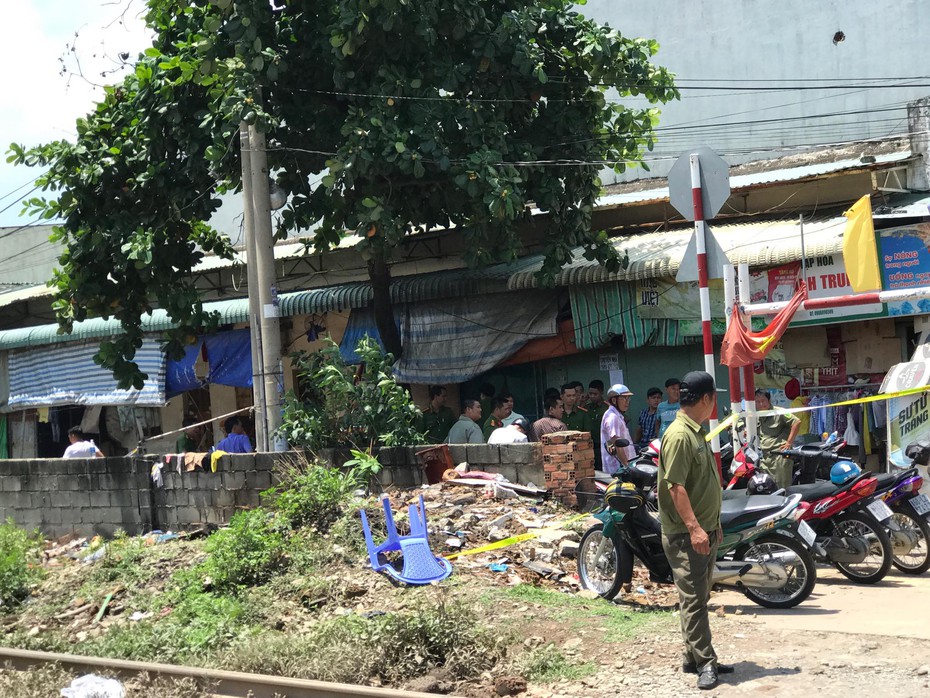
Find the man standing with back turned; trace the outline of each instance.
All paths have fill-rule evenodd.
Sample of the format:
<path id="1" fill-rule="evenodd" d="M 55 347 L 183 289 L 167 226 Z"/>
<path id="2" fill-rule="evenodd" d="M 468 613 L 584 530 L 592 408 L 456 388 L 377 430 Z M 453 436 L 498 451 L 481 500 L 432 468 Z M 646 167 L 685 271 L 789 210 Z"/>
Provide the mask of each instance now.
<path id="1" fill-rule="evenodd" d="M 697 688 L 709 691 L 718 684 L 718 673 L 733 673 L 733 667 L 719 664 L 712 643 L 708 609 L 716 551 L 722 537 L 720 522 L 722 492 L 715 460 L 702 425 L 711 415 L 716 401 L 715 385 L 711 375 L 703 371 L 693 371 L 686 374 L 680 385 L 680 410 L 663 435 L 659 462 L 658 485 L 659 512 L 663 546 L 671 568 L 680 599 L 680 617 L 684 647 L 682 668 L 684 672 L 698 674 Z"/>

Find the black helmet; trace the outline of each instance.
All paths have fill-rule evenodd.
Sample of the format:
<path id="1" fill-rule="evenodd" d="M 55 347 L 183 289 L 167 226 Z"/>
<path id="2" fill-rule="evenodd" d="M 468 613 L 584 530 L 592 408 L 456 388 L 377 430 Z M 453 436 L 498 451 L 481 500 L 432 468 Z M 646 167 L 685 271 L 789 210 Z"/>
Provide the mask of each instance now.
<path id="1" fill-rule="evenodd" d="M 773 494 L 778 488 L 776 483 L 773 477 L 767 473 L 758 471 L 750 478 L 747 487 L 747 494 L 752 495 L 758 495 L 762 494 L 766 495 Z"/>
<path id="2" fill-rule="evenodd" d="M 513 427 L 514 426 L 521 428 L 525 433 L 529 433 L 530 426 L 529 422 L 524 418 L 520 417 L 522 418 L 518 418 L 511 423 Z"/>

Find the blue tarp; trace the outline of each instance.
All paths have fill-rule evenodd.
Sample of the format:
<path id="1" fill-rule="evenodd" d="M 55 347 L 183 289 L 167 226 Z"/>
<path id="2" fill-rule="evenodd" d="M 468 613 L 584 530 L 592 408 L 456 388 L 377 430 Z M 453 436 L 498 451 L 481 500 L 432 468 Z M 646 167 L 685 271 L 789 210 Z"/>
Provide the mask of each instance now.
<path id="1" fill-rule="evenodd" d="M 188 346 L 182 359 L 178 360 L 168 359 L 166 367 L 166 397 L 170 399 L 179 394 L 202 387 L 205 383 L 195 375 L 195 365 L 199 357 L 203 344 L 203 340 L 198 340 L 192 345 Z"/>
<path id="2" fill-rule="evenodd" d="M 248 329 L 241 329 L 205 336 L 204 340 L 210 369 L 208 383 L 239 387 L 252 387 L 252 369 L 250 335 Z"/>
<path id="3" fill-rule="evenodd" d="M 361 361 L 355 350 L 360 340 L 366 335 L 376 341 L 384 351 L 384 346 L 375 322 L 373 312 L 368 308 L 352 310 L 339 347 L 342 358 L 349 364 L 357 364 Z M 395 321 L 400 328 L 398 317 L 402 312 L 402 306 L 395 306 Z"/>

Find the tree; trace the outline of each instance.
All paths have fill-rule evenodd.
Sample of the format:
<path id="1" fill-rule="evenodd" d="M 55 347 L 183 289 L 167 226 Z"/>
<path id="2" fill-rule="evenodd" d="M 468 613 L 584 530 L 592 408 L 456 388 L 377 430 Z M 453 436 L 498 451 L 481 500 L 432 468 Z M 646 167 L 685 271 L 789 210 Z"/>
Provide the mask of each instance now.
<path id="1" fill-rule="evenodd" d="M 108 88 L 96 110 L 78 122 L 78 140 L 33 147 L 11 146 L 11 160 L 48 168 L 37 182 L 56 196 L 29 200 L 28 209 L 61 223 L 54 234 L 67 244 L 55 277 L 57 314 L 62 327 L 91 316 L 118 317 L 126 333 L 102 345 L 98 358 L 125 385 L 142 381 L 132 358 L 142 339 L 140 316 L 158 304 L 180 325 L 167 334 L 169 350 L 176 355 L 191 335 L 208 322 L 188 272 L 207 252 L 230 256 L 230 240 L 204 223 L 218 206 L 218 195 L 241 186 L 236 140 L 239 121 L 254 123 L 267 134 L 270 169 L 290 196 L 278 233 L 316 228 L 312 243 L 319 251 L 333 247 L 349 232 L 361 236 L 357 247 L 373 283 L 375 316 L 388 352 L 401 353 L 389 296 L 391 252 L 414 231 L 438 228 L 465 237 L 469 265 L 514 258 L 521 248 L 520 231 L 533 206 L 548 215 L 541 278 L 550 281 L 578 246 L 614 270 L 621 264 L 605 233 L 591 230 L 591 214 L 601 185 L 597 174 L 606 164 L 622 170 L 652 147 L 658 104 L 678 97 L 670 73 L 650 63 L 658 47 L 654 41 L 626 37 L 571 10 L 571 0 L 292 0 L 278 6 L 266 0 L 148 0 L 147 21 L 156 39 L 121 84 Z M 639 97 L 634 107 L 607 96 Z"/>

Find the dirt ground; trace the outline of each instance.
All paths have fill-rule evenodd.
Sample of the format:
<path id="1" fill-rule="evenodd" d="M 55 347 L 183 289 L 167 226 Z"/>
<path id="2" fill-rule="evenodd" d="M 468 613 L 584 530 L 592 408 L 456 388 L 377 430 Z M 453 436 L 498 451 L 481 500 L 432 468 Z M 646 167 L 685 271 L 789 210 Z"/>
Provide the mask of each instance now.
<path id="1" fill-rule="evenodd" d="M 830 568 L 820 568 L 818 585 L 810 599 L 796 609 L 782 611 L 760 608 L 735 591 L 714 593 L 712 623 L 716 648 L 723 662 L 736 665 L 736 673 L 722 678 L 721 686 L 710 692 L 697 691 L 694 678 L 678 671 L 680 639 L 676 616 L 654 633 L 641 635 L 610 655 L 600 650 L 597 673 L 577 682 L 544 686 L 530 685 L 527 694 L 541 698 L 576 697 L 597 698 L 624 694 L 663 697 L 690 695 L 799 697 L 820 694 L 829 696 L 856 695 L 904 698 L 930 696 L 930 576 L 913 577 L 893 571 L 881 584 L 870 586 L 853 585 Z M 599 652 L 597 638 L 585 638 L 581 651 Z"/>

